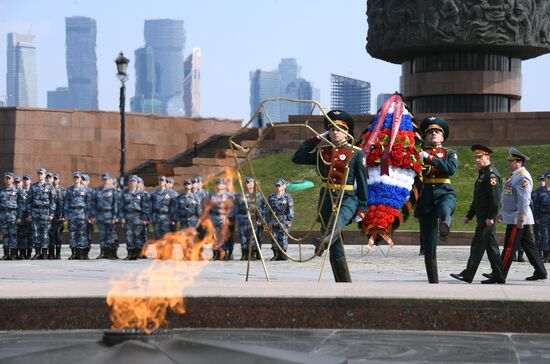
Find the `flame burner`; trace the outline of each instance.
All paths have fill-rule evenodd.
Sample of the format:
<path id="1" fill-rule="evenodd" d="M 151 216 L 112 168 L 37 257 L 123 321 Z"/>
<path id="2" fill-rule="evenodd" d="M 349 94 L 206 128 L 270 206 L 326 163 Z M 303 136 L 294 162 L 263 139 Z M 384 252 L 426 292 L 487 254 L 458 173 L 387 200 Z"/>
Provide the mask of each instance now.
<path id="1" fill-rule="evenodd" d="M 147 343 L 153 343 L 158 341 L 167 339 L 172 338 L 172 330 L 164 329 L 160 329 L 150 333 L 145 332 L 144 330 L 138 329 L 132 328 L 134 329 L 112 329 L 104 331 L 102 339 L 102 343 L 110 347 L 121 343 L 127 341 L 131 340 L 135 340 Z"/>

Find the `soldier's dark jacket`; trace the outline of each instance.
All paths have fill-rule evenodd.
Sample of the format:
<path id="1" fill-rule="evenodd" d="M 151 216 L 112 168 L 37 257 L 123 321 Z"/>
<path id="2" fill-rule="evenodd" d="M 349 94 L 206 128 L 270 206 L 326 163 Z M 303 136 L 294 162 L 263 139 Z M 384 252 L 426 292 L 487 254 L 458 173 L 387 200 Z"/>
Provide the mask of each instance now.
<path id="1" fill-rule="evenodd" d="M 470 221 L 474 217 L 481 219 L 495 219 L 499 212 L 501 197 L 501 190 L 502 184 L 501 177 L 497 169 L 492 165 L 491 165 L 479 170 L 479 176 L 475 183 L 473 200 L 466 216 Z"/>

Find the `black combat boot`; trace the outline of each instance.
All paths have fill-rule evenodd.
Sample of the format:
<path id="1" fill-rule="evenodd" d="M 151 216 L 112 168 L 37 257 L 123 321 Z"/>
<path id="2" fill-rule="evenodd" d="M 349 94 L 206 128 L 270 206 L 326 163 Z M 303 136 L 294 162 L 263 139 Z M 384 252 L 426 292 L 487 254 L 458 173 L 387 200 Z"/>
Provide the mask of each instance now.
<path id="1" fill-rule="evenodd" d="M 27 248 L 29 249 L 26 249 L 25 259 L 31 259 L 32 253 L 32 248 Z"/>
<path id="2" fill-rule="evenodd" d="M 42 253 L 41 255 L 43 260 L 49 259 L 48 256 L 48 250 L 50 249 L 46 248 L 42 248 Z"/>
<path id="3" fill-rule="evenodd" d="M 333 271 L 335 282 L 340 283 L 351 283 L 351 278 L 350 274 L 346 260 L 341 260 L 339 261 L 331 262 L 331 266 Z"/>
<path id="4" fill-rule="evenodd" d="M 18 259 L 21 260 L 26 259 L 26 249 L 18 249 L 19 251 Z"/>
<path id="5" fill-rule="evenodd" d="M 68 259 L 69 260 L 77 259 L 76 258 L 76 249 L 74 248 L 70 248 L 71 250 L 71 254 Z"/>
<path id="6" fill-rule="evenodd" d="M 20 259 L 18 257 L 18 250 L 16 249 L 10 249 L 10 257 L 12 260 L 16 260 Z"/>
<path id="7" fill-rule="evenodd" d="M 278 251 L 278 254 L 276 259 L 274 260 L 279 261 L 284 261 L 288 260 L 288 258 L 286 254 L 286 250 L 282 250 L 284 251 Z"/>
<path id="8" fill-rule="evenodd" d="M 262 259 L 261 255 L 259 251 L 255 251 L 255 260 L 260 260 Z"/>
<path id="9" fill-rule="evenodd" d="M 100 255 L 95 259 L 106 259 L 107 257 L 105 253 L 106 249 L 105 249 L 102 247 L 100 247 Z"/>
<path id="10" fill-rule="evenodd" d="M 217 250 L 213 250 L 213 254 L 212 259 L 214 261 L 220 260 L 221 257 L 220 250 L 216 249 Z"/>
<path id="11" fill-rule="evenodd" d="M 61 245 L 56 245 L 55 248 L 55 258 L 56 260 L 60 260 L 61 258 L 60 254 L 61 252 Z"/>
<path id="12" fill-rule="evenodd" d="M 35 248 L 35 253 L 32 257 L 31 260 L 39 260 L 43 259 L 42 256 L 41 249 L 39 248 Z"/>
<path id="13" fill-rule="evenodd" d="M 224 260 L 229 261 L 229 260 L 233 260 L 233 249 L 224 249 L 225 254 L 224 255 Z"/>
<path id="14" fill-rule="evenodd" d="M 81 249 L 81 259 L 84 260 L 89 260 L 89 256 L 88 256 L 90 248 L 85 248 Z"/>
<path id="15" fill-rule="evenodd" d="M 117 249 L 119 248 L 111 248 L 111 254 L 110 259 L 114 260 L 118 260 L 119 258 L 117 254 Z"/>
<path id="16" fill-rule="evenodd" d="M 273 253 L 273 257 L 269 260 L 271 261 L 273 261 L 277 260 L 279 253 L 278 249 L 272 249 Z"/>
<path id="17" fill-rule="evenodd" d="M 518 252 L 517 257 L 517 262 L 525 262 L 524 255 L 524 251 L 520 251 L 522 252 Z"/>
<path id="18" fill-rule="evenodd" d="M 242 252 L 240 260 L 243 261 L 248 260 L 248 249 L 241 249 L 241 253 Z M 251 261 L 253 256 L 254 256 L 253 251 L 251 255 Z"/>
<path id="19" fill-rule="evenodd" d="M 7 248 L 3 248 L 3 252 L 4 254 L 1 259 L 2 260 L 10 260 L 10 256 L 9 249 Z"/>
<path id="20" fill-rule="evenodd" d="M 133 249 L 127 249 L 127 256 L 122 260 L 134 260 L 132 259 L 133 253 Z"/>
<path id="21" fill-rule="evenodd" d="M 48 260 L 52 260 L 55 259 L 54 247 L 49 247 L 47 250 L 47 258 Z"/>
<path id="22" fill-rule="evenodd" d="M 429 283 L 437 284 L 439 281 L 438 275 L 437 260 L 435 259 L 425 259 L 425 265 Z"/>

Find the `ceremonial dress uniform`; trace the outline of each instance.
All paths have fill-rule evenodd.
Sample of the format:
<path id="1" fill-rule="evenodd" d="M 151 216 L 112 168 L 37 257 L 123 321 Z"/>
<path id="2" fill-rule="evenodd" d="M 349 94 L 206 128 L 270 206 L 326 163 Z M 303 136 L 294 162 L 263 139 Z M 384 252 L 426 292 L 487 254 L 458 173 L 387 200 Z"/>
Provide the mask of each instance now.
<path id="1" fill-rule="evenodd" d="M 503 223 L 507 225 L 504 246 L 502 253 L 502 262 L 504 269 L 504 276 L 506 277 L 517 249 L 521 245 L 530 263 L 535 269 L 534 275 L 525 279 L 529 280 L 546 279 L 547 272 L 534 244 L 531 231 L 530 226 L 534 224 L 534 220 L 530 206 L 530 201 L 533 183 L 529 173 L 522 164 L 521 168 L 516 169 L 506 181 L 502 195 L 502 203 L 501 214 Z M 508 160 L 515 159 L 524 162 L 530 159 L 515 148 L 510 148 Z M 523 224 L 522 229 L 517 225 Z"/>
<path id="2" fill-rule="evenodd" d="M 367 206 L 367 193 L 366 168 L 364 162 L 364 153 L 361 149 L 354 146 L 345 141 L 334 147 L 330 145 L 319 148 L 317 153 L 311 153 L 321 141 L 319 135 L 303 142 L 292 158 L 294 163 L 301 164 L 317 165 L 318 170 L 323 182 L 320 190 L 318 206 L 320 213 L 321 233 L 326 235 L 325 241 L 320 242 L 325 249 L 332 234 L 333 240 L 330 246 L 330 259 L 334 277 L 336 282 L 352 282 L 345 257 L 341 233 L 346 225 L 352 222 L 356 214 L 361 219 L 366 216 Z M 354 122 L 350 114 L 340 110 L 332 110 L 327 115 L 332 122 L 325 118 L 324 125 L 327 130 L 335 125 L 346 130 L 348 134 L 353 135 Z M 342 189 L 344 190 L 337 220 L 335 222 L 334 206 Z"/>
<path id="3" fill-rule="evenodd" d="M 429 282 L 438 284 L 437 258 L 436 251 L 438 239 L 438 230 L 441 238 L 446 239 L 451 227 L 451 218 L 456 206 L 456 195 L 451 183 L 450 177 L 454 175 L 458 167 L 458 160 L 456 151 L 443 147 L 440 143 L 434 146 L 425 145 L 424 150 L 425 154 L 424 163 L 426 167 L 423 171 L 423 187 L 415 211 L 415 215 L 418 219 L 420 224 L 420 235 L 424 250 L 425 264 Z M 449 134 L 447 121 L 440 117 L 428 117 L 422 121 L 420 128 L 423 135 L 433 129 L 443 131 L 443 137 L 445 141 Z"/>

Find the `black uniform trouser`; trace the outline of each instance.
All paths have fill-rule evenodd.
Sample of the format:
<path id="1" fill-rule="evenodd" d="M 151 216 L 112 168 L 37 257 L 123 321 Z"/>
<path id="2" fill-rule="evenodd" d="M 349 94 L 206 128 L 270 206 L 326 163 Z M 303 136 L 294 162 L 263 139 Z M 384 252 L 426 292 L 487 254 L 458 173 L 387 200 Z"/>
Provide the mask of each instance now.
<path id="1" fill-rule="evenodd" d="M 476 273 L 483 255 L 486 252 L 491 265 L 493 278 L 499 281 L 505 279 L 505 276 L 503 267 L 499 252 L 499 248 L 498 241 L 496 237 L 496 225 L 487 226 L 485 222 L 485 218 L 478 218 L 474 236 L 471 245 L 470 254 L 466 268 L 462 273 L 463 277 L 468 281 L 472 281 Z"/>
<path id="2" fill-rule="evenodd" d="M 524 225 L 523 229 L 516 228 L 518 226 L 509 224 L 506 229 L 504 248 L 502 252 L 502 264 L 504 268 L 504 275 L 506 278 L 512 262 L 512 258 L 514 257 L 519 246 L 522 247 L 530 263 L 538 274 L 546 276 L 547 272 L 541 259 L 537 249 L 534 244 L 532 234 L 530 229 L 530 225 Z"/>

